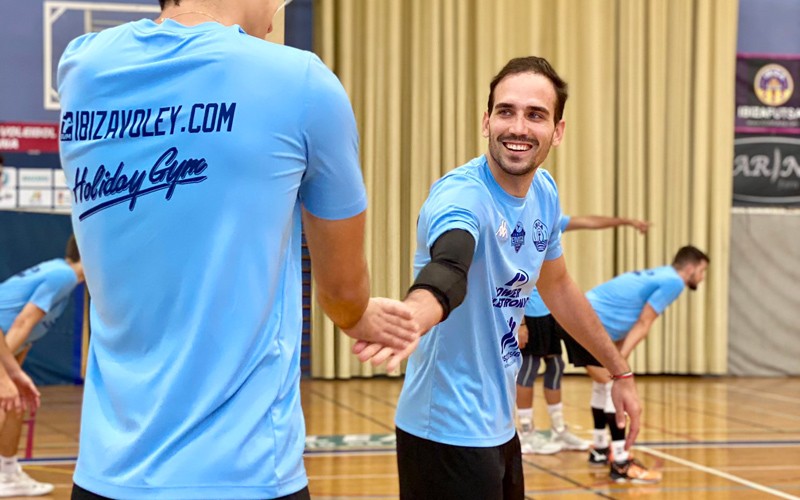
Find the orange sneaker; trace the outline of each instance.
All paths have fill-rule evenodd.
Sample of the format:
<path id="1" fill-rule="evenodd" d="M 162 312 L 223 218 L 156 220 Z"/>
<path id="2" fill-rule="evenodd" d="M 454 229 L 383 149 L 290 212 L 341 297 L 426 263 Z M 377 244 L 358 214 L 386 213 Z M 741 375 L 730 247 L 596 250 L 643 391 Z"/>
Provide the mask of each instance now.
<path id="1" fill-rule="evenodd" d="M 654 484 L 660 482 L 662 478 L 662 473 L 658 471 L 654 471 L 650 470 L 637 460 L 630 458 L 626 462 L 620 463 L 612 461 L 610 467 L 610 475 L 613 481 L 620 483 L 628 482 L 634 484 Z"/>

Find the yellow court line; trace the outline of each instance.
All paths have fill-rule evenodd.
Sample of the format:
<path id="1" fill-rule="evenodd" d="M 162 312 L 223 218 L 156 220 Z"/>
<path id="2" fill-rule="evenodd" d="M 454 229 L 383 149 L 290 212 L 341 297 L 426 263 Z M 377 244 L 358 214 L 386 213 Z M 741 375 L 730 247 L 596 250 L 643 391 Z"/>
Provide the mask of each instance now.
<path id="1" fill-rule="evenodd" d="M 25 469 L 28 470 L 44 471 L 61 473 L 71 475 L 74 473 L 74 468 L 68 469 L 61 467 L 45 466 L 41 466 L 25 464 Z M 67 463 L 63 465 L 75 465 Z"/>

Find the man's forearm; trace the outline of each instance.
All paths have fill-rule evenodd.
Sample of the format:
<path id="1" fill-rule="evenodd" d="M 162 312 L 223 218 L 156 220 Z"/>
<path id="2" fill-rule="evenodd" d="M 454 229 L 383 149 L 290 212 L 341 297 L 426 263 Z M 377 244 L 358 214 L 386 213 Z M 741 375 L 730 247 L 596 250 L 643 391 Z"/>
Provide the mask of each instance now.
<path id="1" fill-rule="evenodd" d="M 330 294 L 319 291 L 317 293 L 317 300 L 325 313 L 333 322 L 338 327 L 345 330 L 352 327 L 360 320 L 366 309 L 369 302 L 369 287 L 363 287 L 359 290 L 353 290 L 343 293 L 334 293 Z"/>
<path id="2" fill-rule="evenodd" d="M 631 353 L 635 348 L 647 335 L 650 327 L 645 325 L 640 322 L 637 322 L 624 339 L 619 349 L 622 356 L 627 360 Z"/>
<path id="3" fill-rule="evenodd" d="M 21 369 L 13 353 L 6 342 L 5 336 L 0 329 L 0 363 L 6 373 L 13 373 Z"/>
<path id="4" fill-rule="evenodd" d="M 576 340 L 584 347 L 613 374 L 619 374 L 629 371 L 629 366 L 604 329 L 592 307 L 579 288 L 571 278 L 567 278 L 550 290 L 539 289 L 545 303 L 561 326 Z"/>
<path id="5" fill-rule="evenodd" d="M 316 295 L 319 303 L 323 310 L 337 326 L 343 329 L 348 329 L 355 325 L 361 318 L 368 305 L 369 299 L 369 279 L 365 269 L 364 276 L 359 285 L 343 288 L 336 290 L 328 290 L 318 286 Z"/>

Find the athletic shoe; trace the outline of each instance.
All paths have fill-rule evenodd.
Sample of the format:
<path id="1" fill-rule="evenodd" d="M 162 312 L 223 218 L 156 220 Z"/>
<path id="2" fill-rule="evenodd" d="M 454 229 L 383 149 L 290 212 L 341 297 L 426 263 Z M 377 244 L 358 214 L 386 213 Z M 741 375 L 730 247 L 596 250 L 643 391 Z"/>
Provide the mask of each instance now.
<path id="1" fill-rule="evenodd" d="M 589 456 L 588 461 L 590 466 L 604 466 L 609 463 L 610 455 L 610 447 L 604 448 L 593 448 L 589 450 Z"/>
<path id="2" fill-rule="evenodd" d="M 523 454 L 537 454 L 548 455 L 557 453 L 562 450 L 562 445 L 547 438 L 544 434 L 535 431 L 522 436 L 521 437 L 521 449 Z"/>
<path id="3" fill-rule="evenodd" d="M 568 428 L 566 428 L 561 432 L 557 432 L 555 429 L 551 432 L 554 437 L 554 441 L 561 444 L 563 450 L 578 451 L 585 451 L 589 449 L 591 444 L 589 441 L 581 439 L 573 434 L 569 432 Z"/>
<path id="4" fill-rule="evenodd" d="M 0 497 L 29 496 L 38 496 L 50 493 L 55 487 L 51 484 L 36 481 L 25 473 L 19 465 L 16 471 L 9 473 L 0 473 Z"/>
<path id="5" fill-rule="evenodd" d="M 652 484 L 660 482 L 662 478 L 661 472 L 649 470 L 637 460 L 630 458 L 625 462 L 621 463 L 611 462 L 610 471 L 610 475 L 613 481 L 620 483 L 628 482 L 635 484 Z"/>

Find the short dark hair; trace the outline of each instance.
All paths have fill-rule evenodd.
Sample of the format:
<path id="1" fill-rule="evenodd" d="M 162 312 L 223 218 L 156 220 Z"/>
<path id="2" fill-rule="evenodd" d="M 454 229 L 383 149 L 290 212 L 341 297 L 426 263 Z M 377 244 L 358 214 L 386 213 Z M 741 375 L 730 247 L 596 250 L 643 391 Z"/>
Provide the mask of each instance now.
<path id="1" fill-rule="evenodd" d="M 543 58 L 534 56 L 515 58 L 510 60 L 493 79 L 490 84 L 490 90 L 488 102 L 488 113 L 491 115 L 494 103 L 494 92 L 497 85 L 507 76 L 524 73 L 532 73 L 544 76 L 552 83 L 556 93 L 556 104 L 554 118 L 555 123 L 559 122 L 562 118 L 565 106 L 568 96 L 568 85 L 556 72 L 547 60 Z"/>
<path id="2" fill-rule="evenodd" d="M 688 264 L 698 264 L 704 261 L 709 264 L 711 259 L 703 252 L 694 246 L 688 245 L 679 249 L 674 258 L 672 265 L 679 269 Z"/>
<path id="3" fill-rule="evenodd" d="M 179 6 L 180 4 L 180 0 L 159 0 L 160 6 L 162 10 L 164 9 L 168 1 L 171 1 L 175 6 Z"/>
<path id="4" fill-rule="evenodd" d="M 70 261 L 76 263 L 81 261 L 81 257 L 78 248 L 76 240 L 74 234 L 70 236 L 67 242 L 65 252 L 65 258 Z"/>

